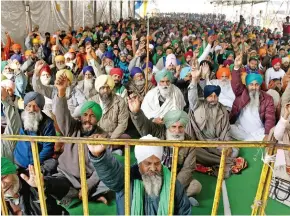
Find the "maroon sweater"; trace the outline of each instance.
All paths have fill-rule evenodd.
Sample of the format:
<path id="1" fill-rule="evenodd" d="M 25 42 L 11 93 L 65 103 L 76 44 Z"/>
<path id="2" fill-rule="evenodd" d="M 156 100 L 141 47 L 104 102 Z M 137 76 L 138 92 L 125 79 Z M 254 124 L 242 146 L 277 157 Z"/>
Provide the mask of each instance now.
<path id="1" fill-rule="evenodd" d="M 230 115 L 230 124 L 234 124 L 238 118 L 241 111 L 250 101 L 250 97 L 247 89 L 245 85 L 242 83 L 241 78 L 240 70 L 233 70 L 232 75 L 231 85 L 234 93 L 236 97 L 234 102 L 232 108 Z M 259 113 L 261 120 L 264 125 L 265 129 L 265 134 L 269 134 L 269 132 L 275 125 L 276 121 L 275 114 L 275 110 L 273 98 L 265 92 L 260 90 L 260 94 L 259 101 L 260 99 Z"/>

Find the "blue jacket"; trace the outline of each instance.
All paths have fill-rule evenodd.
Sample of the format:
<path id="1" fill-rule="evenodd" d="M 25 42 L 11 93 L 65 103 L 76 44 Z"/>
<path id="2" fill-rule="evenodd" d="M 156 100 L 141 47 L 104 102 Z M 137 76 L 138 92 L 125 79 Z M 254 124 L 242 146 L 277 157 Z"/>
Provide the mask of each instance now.
<path id="1" fill-rule="evenodd" d="M 27 168 L 29 164 L 33 164 L 33 157 L 31 147 L 31 143 L 28 141 L 18 141 L 14 150 L 14 157 L 17 164 L 24 168 Z M 39 128 L 37 132 L 37 133 L 30 131 L 25 131 L 22 127 L 20 130 L 20 134 L 18 135 L 40 136 L 54 136 L 56 135 L 54 125 L 52 120 L 43 113 L 42 112 L 43 118 L 43 119 L 39 124 Z M 38 142 L 39 157 L 41 165 L 45 160 L 46 160 L 52 157 L 52 156 L 54 152 L 54 143 L 48 142 Z"/>
<path id="2" fill-rule="evenodd" d="M 120 215 L 125 215 L 124 206 L 124 200 L 125 196 L 124 187 L 124 168 L 112 155 L 108 150 L 103 155 L 99 157 L 95 157 L 90 154 L 89 156 L 92 163 L 95 168 L 100 179 L 108 188 L 116 192 L 117 214 Z M 174 215 L 191 215 L 191 206 L 188 197 L 187 197 L 183 187 L 177 179 L 175 188 L 174 211 Z M 159 197 L 154 198 L 145 195 L 144 199 L 144 215 L 157 215 L 159 201 Z M 131 191 L 130 196 L 132 203 L 134 183 L 134 179 L 142 179 L 139 170 L 138 165 L 131 166 L 130 177 L 131 181 L 130 186 Z"/>
<path id="3" fill-rule="evenodd" d="M 127 83 L 128 83 L 130 75 L 129 69 L 128 68 L 129 64 L 126 62 L 121 62 L 118 58 L 117 62 L 116 67 L 120 68 L 123 72 L 124 73 L 123 76 L 122 84 L 125 85 Z"/>

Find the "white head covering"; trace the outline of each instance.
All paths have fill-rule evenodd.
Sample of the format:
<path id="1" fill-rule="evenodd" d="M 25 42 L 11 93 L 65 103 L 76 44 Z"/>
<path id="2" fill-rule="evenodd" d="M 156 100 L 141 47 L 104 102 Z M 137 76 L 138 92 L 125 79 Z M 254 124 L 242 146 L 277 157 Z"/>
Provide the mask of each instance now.
<path id="1" fill-rule="evenodd" d="M 149 44 L 149 49 L 154 49 L 154 45 L 153 44 Z"/>
<path id="2" fill-rule="evenodd" d="M 289 57 L 286 57 L 282 58 L 282 64 L 286 63 L 284 62 L 289 62 L 290 61 Z"/>
<path id="3" fill-rule="evenodd" d="M 215 52 L 219 51 L 217 50 L 222 50 L 222 47 L 219 45 L 218 44 L 215 48 Z"/>
<path id="4" fill-rule="evenodd" d="M 162 159 L 163 151 L 163 147 L 161 146 L 142 146 L 139 145 L 135 146 L 135 156 L 137 160 L 138 164 L 145 160 L 153 155 L 160 159 L 160 160 Z M 145 136 L 139 139 L 144 140 L 159 140 L 158 138 L 154 137 L 153 136 L 149 134 L 150 135 Z"/>

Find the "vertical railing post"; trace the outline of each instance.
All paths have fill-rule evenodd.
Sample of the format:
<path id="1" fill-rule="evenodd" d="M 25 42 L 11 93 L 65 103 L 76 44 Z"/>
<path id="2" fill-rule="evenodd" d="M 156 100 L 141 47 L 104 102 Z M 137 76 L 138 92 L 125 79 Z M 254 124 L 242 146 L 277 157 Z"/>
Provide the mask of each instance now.
<path id="1" fill-rule="evenodd" d="M 5 199 L 3 190 L 1 188 L 1 203 L 2 215 L 8 215 L 8 211 Z"/>
<path id="2" fill-rule="evenodd" d="M 274 165 L 274 164 L 272 161 L 270 165 L 272 167 L 272 171 L 271 169 L 268 169 L 268 173 L 266 181 L 264 188 L 264 190 L 262 198 L 262 204 L 260 208 L 259 215 L 266 215 L 265 212 L 266 207 L 267 205 L 267 201 L 269 196 L 269 192 L 271 184 L 272 176 L 273 172 L 272 172 Z M 277 153 L 276 152 L 276 149 L 274 147 L 273 154 Z"/>
<path id="3" fill-rule="evenodd" d="M 80 170 L 81 188 L 82 195 L 83 209 L 83 214 L 85 215 L 89 215 L 88 202 L 88 196 L 87 181 L 86 177 L 85 160 L 85 153 L 84 148 L 87 147 L 83 144 L 78 144 L 79 163 Z"/>
<path id="4" fill-rule="evenodd" d="M 130 195 L 131 191 L 130 193 L 130 147 L 129 145 L 125 145 L 125 165 L 124 163 L 125 171 L 125 203 L 124 202 L 125 208 L 125 215 L 130 215 L 130 208 L 131 204 Z"/>
<path id="5" fill-rule="evenodd" d="M 177 169 L 178 157 L 179 147 L 174 147 L 173 157 L 172 159 L 171 176 L 170 194 L 169 207 L 168 211 L 168 215 L 174 215 L 174 206 L 175 188 L 176 181 Z"/>
<path id="6" fill-rule="evenodd" d="M 38 145 L 37 142 L 31 142 L 31 146 L 33 157 L 33 161 L 35 172 L 36 177 L 36 181 L 37 185 L 39 198 L 41 210 L 43 216 L 47 215 L 47 209 L 45 196 L 44 191 L 44 186 L 43 177 L 41 173 L 41 171 L 39 157 Z"/>
<path id="7" fill-rule="evenodd" d="M 263 195 L 263 191 L 266 181 L 268 173 L 269 167 L 268 165 L 264 163 L 263 166 L 261 173 L 259 182 L 255 198 L 253 207 L 252 208 L 252 212 L 251 214 L 252 216 L 257 215 L 259 207 L 260 206 L 256 203 L 260 201 L 261 201 L 262 195 Z M 268 155 L 272 155 L 273 154 L 274 148 L 268 148 L 267 151 Z"/>
<path id="8" fill-rule="evenodd" d="M 222 187 L 222 183 L 224 178 L 225 164 L 227 148 L 223 148 L 221 157 L 219 169 L 217 181 L 215 192 L 213 204 L 211 215 L 217 215 L 221 193 Z"/>

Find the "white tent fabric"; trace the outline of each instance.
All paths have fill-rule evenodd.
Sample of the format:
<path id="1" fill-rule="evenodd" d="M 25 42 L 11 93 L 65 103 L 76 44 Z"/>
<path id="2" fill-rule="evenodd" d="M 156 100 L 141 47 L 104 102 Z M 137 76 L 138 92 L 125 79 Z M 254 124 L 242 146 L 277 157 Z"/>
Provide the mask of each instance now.
<path id="1" fill-rule="evenodd" d="M 69 1 L 54 0 L 44 1 L 11 1 L 1 0 L 1 41 L 6 42 L 5 31 L 8 31 L 14 42 L 19 43 L 24 46 L 25 37 L 28 35 L 30 26 L 29 25 L 29 19 L 33 28 L 34 25 L 39 25 L 39 31 L 43 36 L 46 31 L 52 33 L 58 30 L 68 30 L 70 21 L 69 20 Z M 91 27 L 94 25 L 94 1 L 96 2 L 96 24 L 100 22 L 109 22 L 109 1 L 84 0 L 72 1 L 72 11 L 73 29 L 76 30 L 83 25 Z M 120 19 L 120 1 L 112 1 L 112 21 L 116 21 Z M 126 19 L 129 15 L 128 11 L 128 1 L 124 0 L 122 6 L 122 17 Z M 26 14 L 26 10 L 25 3 L 29 5 L 30 18 Z M 131 7 L 132 9 L 134 2 L 130 1 Z"/>

